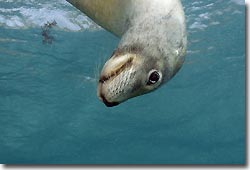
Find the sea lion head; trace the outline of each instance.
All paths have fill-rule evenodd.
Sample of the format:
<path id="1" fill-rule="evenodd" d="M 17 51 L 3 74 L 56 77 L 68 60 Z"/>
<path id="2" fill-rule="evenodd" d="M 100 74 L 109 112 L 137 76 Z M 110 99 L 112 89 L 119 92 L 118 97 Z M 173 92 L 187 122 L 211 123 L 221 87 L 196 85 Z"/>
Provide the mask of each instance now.
<path id="1" fill-rule="evenodd" d="M 119 104 L 127 100 L 127 99 L 151 92 L 159 87 L 165 82 L 171 78 L 171 72 L 168 67 L 167 61 L 163 61 L 163 57 L 146 56 L 146 54 L 143 54 L 142 50 L 135 48 L 129 49 L 125 48 L 125 50 L 116 50 L 112 56 L 105 64 L 101 72 L 101 75 L 99 80 L 97 94 L 100 100 L 103 101 L 106 106 L 111 107 Z"/>

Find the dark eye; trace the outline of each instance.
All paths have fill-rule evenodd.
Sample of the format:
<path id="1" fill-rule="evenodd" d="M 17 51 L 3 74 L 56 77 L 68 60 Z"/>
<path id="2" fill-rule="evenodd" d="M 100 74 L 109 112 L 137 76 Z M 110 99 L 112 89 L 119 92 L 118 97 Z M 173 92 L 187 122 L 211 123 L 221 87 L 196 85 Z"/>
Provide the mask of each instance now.
<path id="1" fill-rule="evenodd" d="M 148 79 L 147 85 L 151 85 L 157 83 L 159 81 L 160 77 L 160 75 L 158 71 L 155 70 L 151 72 Z"/>

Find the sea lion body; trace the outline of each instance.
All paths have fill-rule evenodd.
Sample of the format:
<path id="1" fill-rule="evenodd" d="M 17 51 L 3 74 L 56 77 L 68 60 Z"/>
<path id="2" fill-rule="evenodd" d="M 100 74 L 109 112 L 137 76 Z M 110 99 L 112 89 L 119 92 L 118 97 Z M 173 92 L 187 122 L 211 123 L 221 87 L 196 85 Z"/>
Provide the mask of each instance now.
<path id="1" fill-rule="evenodd" d="M 71 3 L 90 17 L 97 23 L 103 27 L 121 38 L 120 43 L 110 59 L 106 62 L 102 70 L 98 87 L 98 97 L 108 106 L 114 106 L 130 98 L 150 92 L 154 90 L 172 78 L 176 74 L 183 64 L 186 50 L 187 39 L 184 13 L 181 4 L 179 0 L 105 0 L 70 0 Z"/>

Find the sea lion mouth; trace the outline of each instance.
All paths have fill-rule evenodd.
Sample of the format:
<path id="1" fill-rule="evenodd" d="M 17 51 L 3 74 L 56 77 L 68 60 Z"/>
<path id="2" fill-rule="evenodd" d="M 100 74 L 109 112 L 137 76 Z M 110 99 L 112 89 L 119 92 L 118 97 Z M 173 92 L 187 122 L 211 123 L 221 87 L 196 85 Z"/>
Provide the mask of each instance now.
<path id="1" fill-rule="evenodd" d="M 110 74 L 106 75 L 102 75 L 99 80 L 99 83 L 104 83 L 109 80 L 114 78 L 114 77 L 119 75 L 122 71 L 131 67 L 133 62 L 133 58 L 131 57 L 121 65 L 115 68 L 115 70 L 110 72 Z"/>
<path id="2" fill-rule="evenodd" d="M 111 107 L 119 105 L 121 103 L 115 102 L 109 102 L 102 93 L 100 96 L 100 98 L 107 107 Z"/>

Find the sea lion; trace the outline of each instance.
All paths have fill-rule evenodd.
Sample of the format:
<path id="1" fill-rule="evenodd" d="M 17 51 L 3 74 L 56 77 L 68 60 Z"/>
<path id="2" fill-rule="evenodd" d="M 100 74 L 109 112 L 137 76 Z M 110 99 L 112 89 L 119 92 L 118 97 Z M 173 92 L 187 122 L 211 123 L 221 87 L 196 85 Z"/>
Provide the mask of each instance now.
<path id="1" fill-rule="evenodd" d="M 187 41 L 185 19 L 184 12 L 180 0 L 66 0 L 88 16 L 101 26 L 122 39 L 111 57 L 105 64 L 101 72 L 98 85 L 97 94 L 99 98 L 106 106 L 111 107 L 125 101 L 130 98 L 138 96 L 153 91 L 172 78 L 178 71 L 181 67 L 184 61 L 186 51 Z"/>

